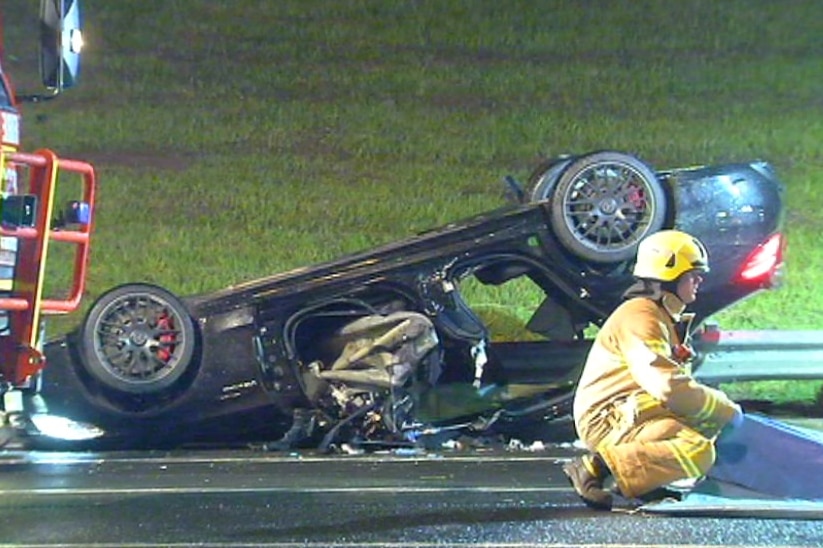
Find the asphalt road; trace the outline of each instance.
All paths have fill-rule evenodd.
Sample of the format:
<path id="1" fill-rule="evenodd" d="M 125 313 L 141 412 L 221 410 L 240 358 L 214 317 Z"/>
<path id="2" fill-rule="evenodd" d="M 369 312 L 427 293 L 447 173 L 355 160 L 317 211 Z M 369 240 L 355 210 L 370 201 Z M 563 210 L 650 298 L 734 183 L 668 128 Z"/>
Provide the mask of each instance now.
<path id="1" fill-rule="evenodd" d="M 281 454 L 242 450 L 111 453 L 0 452 L 0 546 L 95 546 L 118 547 L 161 546 L 477 546 L 500 547 L 531 546 L 823 546 L 823 519 L 763 519 L 732 517 L 677 517 L 632 513 L 629 507 L 607 513 L 591 511 L 580 503 L 562 475 L 560 464 L 576 452 L 568 446 L 551 446 L 539 451 L 477 450 L 465 453 L 335 455 Z"/>

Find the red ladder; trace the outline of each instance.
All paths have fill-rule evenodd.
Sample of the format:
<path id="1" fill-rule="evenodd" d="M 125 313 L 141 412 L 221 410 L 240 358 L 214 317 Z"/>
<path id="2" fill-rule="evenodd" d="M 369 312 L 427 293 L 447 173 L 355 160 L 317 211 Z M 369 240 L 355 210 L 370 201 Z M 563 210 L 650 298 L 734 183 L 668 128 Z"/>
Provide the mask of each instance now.
<path id="1" fill-rule="evenodd" d="M 29 170 L 28 188 L 22 188 L 21 194 L 30 194 L 37 198 L 35 222 L 33 227 L 0 227 L 0 236 L 18 238 L 18 248 L 11 290 L 6 296 L 0 295 L 0 311 L 6 311 L 9 329 L 7 336 L 0 336 L 0 382 L 7 382 L 19 386 L 25 383 L 46 365 L 41 349 L 40 333 L 41 315 L 68 313 L 78 308 L 84 290 L 94 207 L 96 181 L 93 167 L 89 163 L 59 158 L 50 150 L 40 150 L 34 153 L 9 153 L 0 158 L 0 170 L 5 168 L 3 160 L 18 166 L 27 166 Z M 90 216 L 87 223 L 74 225 L 69 229 L 52 229 L 52 222 L 58 171 L 77 173 L 82 179 L 82 202 L 88 205 Z M 49 299 L 42 296 L 49 245 L 52 240 L 75 244 L 74 265 L 72 283 L 66 299 Z"/>

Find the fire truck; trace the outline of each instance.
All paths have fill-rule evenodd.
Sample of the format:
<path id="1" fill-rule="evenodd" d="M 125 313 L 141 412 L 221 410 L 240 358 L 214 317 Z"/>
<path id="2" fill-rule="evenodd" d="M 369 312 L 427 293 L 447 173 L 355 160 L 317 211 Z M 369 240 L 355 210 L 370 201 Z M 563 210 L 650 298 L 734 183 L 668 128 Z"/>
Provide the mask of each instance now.
<path id="1" fill-rule="evenodd" d="M 78 308 L 84 288 L 94 205 L 95 175 L 92 165 L 80 161 L 61 158 L 46 148 L 24 153 L 21 148 L 22 105 L 50 100 L 76 83 L 82 46 L 81 16 L 79 2 L 75 0 L 41 0 L 39 21 L 40 75 L 45 91 L 32 95 L 17 94 L 8 71 L 7 55 L 3 45 L 3 13 L 0 14 L 0 192 L 0 332 L 0 446 L 20 430 L 36 428 L 31 417 L 47 415 L 45 404 L 39 396 L 42 371 L 46 364 L 42 349 L 46 316 L 71 313 Z M 50 256 L 58 256 L 60 270 L 72 271 L 61 277 L 66 287 L 52 287 L 47 281 Z"/>

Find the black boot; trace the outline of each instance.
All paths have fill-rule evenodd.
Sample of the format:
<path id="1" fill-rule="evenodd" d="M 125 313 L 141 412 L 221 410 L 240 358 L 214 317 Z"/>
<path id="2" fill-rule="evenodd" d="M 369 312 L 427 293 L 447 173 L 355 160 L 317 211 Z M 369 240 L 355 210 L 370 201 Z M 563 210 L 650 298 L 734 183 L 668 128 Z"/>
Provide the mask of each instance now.
<path id="1" fill-rule="evenodd" d="M 572 486 L 586 505 L 592 508 L 600 510 L 611 510 L 613 501 L 612 495 L 604 487 L 604 480 L 608 475 L 608 468 L 598 455 L 587 455 L 573 460 L 563 465 L 563 470 Z"/>

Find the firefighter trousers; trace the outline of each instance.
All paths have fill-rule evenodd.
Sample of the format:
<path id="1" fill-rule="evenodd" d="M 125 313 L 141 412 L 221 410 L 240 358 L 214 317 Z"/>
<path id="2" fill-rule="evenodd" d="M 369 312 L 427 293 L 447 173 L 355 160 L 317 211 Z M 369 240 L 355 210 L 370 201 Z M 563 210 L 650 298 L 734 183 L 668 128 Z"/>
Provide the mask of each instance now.
<path id="1" fill-rule="evenodd" d="M 604 460 L 612 474 L 622 495 L 628 498 L 639 497 L 659 487 L 687 478 L 698 478 L 706 474 L 714 463 L 716 457 L 713 439 L 684 423 L 675 416 L 667 412 L 652 415 L 647 418 L 627 416 L 624 409 L 617 407 L 606 413 L 601 413 L 591 421 L 585 421 L 583 428 L 577 427 L 582 440 Z"/>

